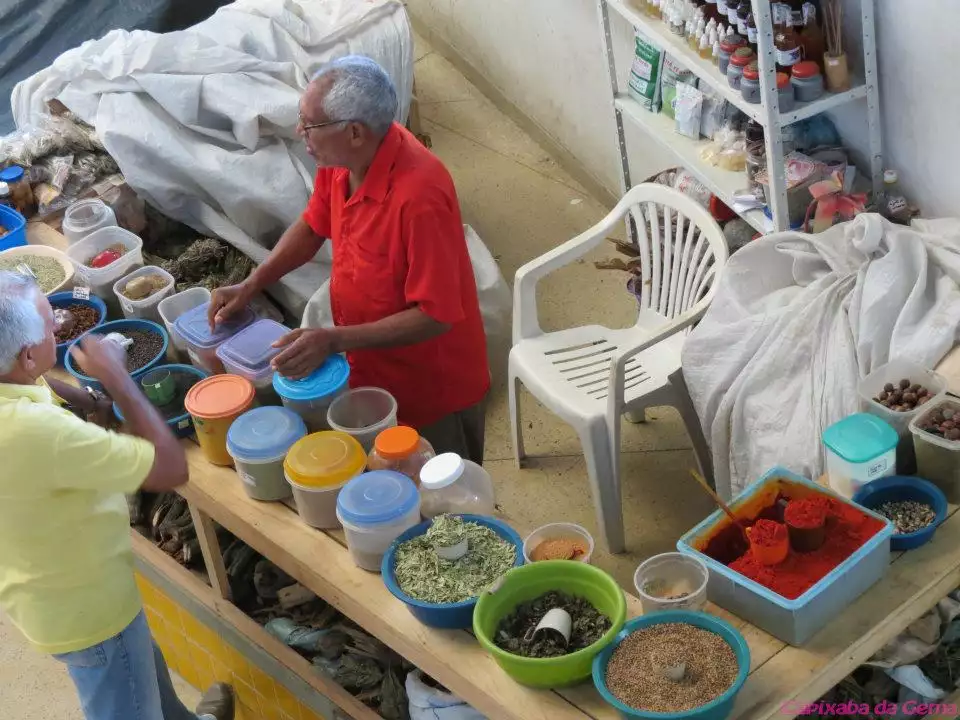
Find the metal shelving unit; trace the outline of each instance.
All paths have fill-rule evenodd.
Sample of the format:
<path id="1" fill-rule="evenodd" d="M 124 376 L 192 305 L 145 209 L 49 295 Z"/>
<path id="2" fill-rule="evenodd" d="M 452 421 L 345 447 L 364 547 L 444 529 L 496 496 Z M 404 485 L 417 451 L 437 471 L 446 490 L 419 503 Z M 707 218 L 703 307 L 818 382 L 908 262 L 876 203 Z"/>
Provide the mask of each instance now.
<path id="1" fill-rule="evenodd" d="M 675 155 L 677 162 L 692 172 L 719 198 L 732 207 L 734 194 L 746 186 L 745 174 L 711 166 L 700 159 L 700 150 L 707 140 L 693 140 L 675 132 L 671 118 L 647 110 L 621 89 L 612 45 L 611 12 L 623 18 L 651 42 L 668 53 L 698 76 L 701 85 L 706 85 L 764 128 L 768 169 L 772 187 L 771 208 L 772 224 L 761 210 L 748 211 L 741 216 L 760 232 L 789 229 L 786 182 L 783 161 L 782 129 L 791 124 L 865 98 L 867 119 L 870 174 L 874 193 L 881 191 L 883 170 L 876 57 L 873 0 L 859 0 L 862 35 L 863 77 L 854 77 L 851 89 L 840 93 L 826 93 L 816 101 L 797 104 L 791 112 L 781 113 L 775 83 L 775 51 L 770 0 L 751 0 L 758 29 L 758 54 L 762 100 L 760 104 L 747 103 L 712 63 L 689 48 L 684 39 L 673 34 L 662 21 L 644 14 L 632 0 L 597 0 L 611 87 L 611 104 L 615 115 L 621 164 L 621 191 L 626 192 L 632 185 L 629 159 L 624 130 L 625 118 Z"/>

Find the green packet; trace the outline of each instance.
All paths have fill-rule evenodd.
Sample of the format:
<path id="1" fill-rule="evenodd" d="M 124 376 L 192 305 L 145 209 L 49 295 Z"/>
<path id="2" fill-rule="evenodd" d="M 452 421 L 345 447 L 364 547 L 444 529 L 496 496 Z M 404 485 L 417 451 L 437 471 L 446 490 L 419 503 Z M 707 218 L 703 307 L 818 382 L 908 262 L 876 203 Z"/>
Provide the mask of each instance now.
<path id="1" fill-rule="evenodd" d="M 664 56 L 664 52 L 648 41 L 637 31 L 635 38 L 635 53 L 628 83 L 628 94 L 645 108 L 654 112 L 658 112 L 660 108 L 660 77 Z"/>

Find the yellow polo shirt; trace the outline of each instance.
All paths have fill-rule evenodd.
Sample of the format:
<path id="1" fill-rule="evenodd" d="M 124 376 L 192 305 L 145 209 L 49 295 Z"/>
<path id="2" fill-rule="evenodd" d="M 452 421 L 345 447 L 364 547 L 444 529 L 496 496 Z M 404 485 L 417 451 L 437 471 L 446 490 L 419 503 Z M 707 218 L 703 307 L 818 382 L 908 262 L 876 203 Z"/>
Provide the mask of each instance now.
<path id="1" fill-rule="evenodd" d="M 153 445 L 144 440 L 111 432 L 81 420 L 58 405 L 48 385 L 23 386 L 0 383 L 0 606 L 37 650 L 57 654 L 88 648 L 120 633 L 140 612 L 141 602 L 134 578 L 128 508 L 124 494 L 137 491 L 149 472 L 155 456 Z"/>

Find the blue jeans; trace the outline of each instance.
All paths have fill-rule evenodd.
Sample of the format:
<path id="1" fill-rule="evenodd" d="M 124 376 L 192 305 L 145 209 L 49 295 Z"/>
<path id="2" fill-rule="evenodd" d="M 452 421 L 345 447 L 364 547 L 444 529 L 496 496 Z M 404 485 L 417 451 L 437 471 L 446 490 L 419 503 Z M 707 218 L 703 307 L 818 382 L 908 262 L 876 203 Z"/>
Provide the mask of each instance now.
<path id="1" fill-rule="evenodd" d="M 187 709 L 177 697 L 162 653 L 153 640 L 143 611 L 120 633 L 107 641 L 83 650 L 54 656 L 65 665 L 77 689 L 86 720 L 198 720 L 198 716 Z"/>

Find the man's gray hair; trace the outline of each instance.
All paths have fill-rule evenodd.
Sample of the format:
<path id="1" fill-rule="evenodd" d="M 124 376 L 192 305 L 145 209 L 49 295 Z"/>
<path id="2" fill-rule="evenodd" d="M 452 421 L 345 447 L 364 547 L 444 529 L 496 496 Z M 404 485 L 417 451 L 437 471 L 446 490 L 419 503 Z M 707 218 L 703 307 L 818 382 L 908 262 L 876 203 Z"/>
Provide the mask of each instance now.
<path id="1" fill-rule="evenodd" d="M 388 75 L 376 62 L 365 56 L 349 55 L 327 63 L 313 76 L 313 82 L 328 77 L 332 78 L 332 83 L 323 100 L 323 111 L 330 120 L 355 121 L 364 124 L 379 137 L 385 135 L 395 118 L 398 106 L 396 91 Z"/>
<path id="2" fill-rule="evenodd" d="M 41 344 L 47 335 L 44 321 L 36 305 L 36 295 L 39 291 L 37 284 L 30 278 L 12 271 L 0 271 L 0 375 L 5 375 L 13 369 L 21 353 L 25 348 Z"/>

